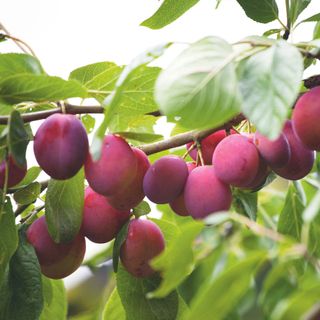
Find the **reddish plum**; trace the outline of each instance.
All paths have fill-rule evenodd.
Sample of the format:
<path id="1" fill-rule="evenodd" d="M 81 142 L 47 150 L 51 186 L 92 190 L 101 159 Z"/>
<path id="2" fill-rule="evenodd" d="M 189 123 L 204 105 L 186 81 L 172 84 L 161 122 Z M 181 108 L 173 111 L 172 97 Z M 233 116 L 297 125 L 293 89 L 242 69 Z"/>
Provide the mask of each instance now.
<path id="1" fill-rule="evenodd" d="M 16 164 L 15 160 L 10 155 L 8 158 L 8 181 L 7 186 L 8 188 L 12 187 L 22 181 L 25 176 L 27 171 L 27 167 L 26 165 L 22 167 Z M 3 160 L 0 165 L 0 188 L 4 188 L 5 183 L 6 169 L 6 162 L 7 161 Z"/>

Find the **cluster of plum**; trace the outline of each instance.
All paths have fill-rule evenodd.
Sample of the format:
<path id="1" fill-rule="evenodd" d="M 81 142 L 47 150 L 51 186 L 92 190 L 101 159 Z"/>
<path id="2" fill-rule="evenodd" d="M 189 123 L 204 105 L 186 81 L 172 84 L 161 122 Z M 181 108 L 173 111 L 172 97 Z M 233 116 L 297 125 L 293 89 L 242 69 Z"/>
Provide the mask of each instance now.
<path id="1" fill-rule="evenodd" d="M 127 236 L 120 250 L 120 258 L 126 270 L 136 277 L 147 277 L 154 273 L 148 262 L 164 250 L 165 241 L 160 229 L 153 221 L 138 218 L 130 220 L 133 208 L 139 204 L 145 196 L 154 203 L 161 204 L 168 203 L 174 212 L 183 216 L 189 215 L 196 219 L 201 219 L 212 213 L 229 209 L 232 202 L 231 187 L 253 190 L 259 189 L 264 183 L 271 171 L 286 179 L 295 180 L 303 178 L 311 171 L 314 160 L 314 150 L 320 150 L 320 127 L 318 123 L 320 116 L 320 86 L 304 94 L 298 101 L 294 110 L 292 120 L 287 120 L 280 136 L 274 142 L 259 133 L 251 134 L 240 134 L 233 130 L 229 132 L 222 130 L 215 132 L 201 141 L 199 149 L 192 149 L 192 141 L 187 146 L 190 155 L 196 162 L 187 163 L 180 157 L 172 155 L 162 157 L 151 165 L 146 155 L 142 150 L 132 147 L 120 136 L 109 134 L 104 139 L 99 160 L 94 161 L 89 153 L 87 135 L 80 121 L 74 115 L 56 114 L 46 119 L 37 131 L 34 140 L 34 154 L 41 168 L 52 178 L 60 180 L 71 178 L 84 166 L 85 176 L 89 185 L 85 191 L 84 208 L 82 225 L 78 235 L 69 243 L 56 244 L 51 238 L 44 217 L 37 219 L 28 229 L 27 238 L 34 247 L 43 273 L 50 278 L 62 278 L 72 273 L 81 264 L 85 251 L 85 237 L 96 243 L 105 243 L 115 238 L 125 223 L 129 222 Z M 27 170 L 16 165 L 13 159 L 9 157 L 9 172 L 8 187 L 12 186 L 21 181 Z M 3 188 L 6 167 L 3 162 L 0 167 L 0 184 Z M 204 161 L 199 165 L 198 157 Z"/>

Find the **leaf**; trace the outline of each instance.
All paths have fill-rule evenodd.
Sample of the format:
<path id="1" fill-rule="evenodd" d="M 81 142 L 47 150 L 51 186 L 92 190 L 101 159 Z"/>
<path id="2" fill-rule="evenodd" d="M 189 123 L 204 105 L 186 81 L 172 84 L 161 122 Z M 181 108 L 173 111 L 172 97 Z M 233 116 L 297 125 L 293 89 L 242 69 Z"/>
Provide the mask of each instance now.
<path id="1" fill-rule="evenodd" d="M 0 212 L 0 271 L 0 287 L 7 266 L 12 256 L 16 250 L 18 246 L 18 236 L 17 229 L 15 223 L 15 219 L 11 203 L 9 198 L 7 198 L 2 212 Z"/>
<path id="2" fill-rule="evenodd" d="M 255 253 L 241 261 L 234 263 L 232 267 L 221 273 L 214 279 L 200 290 L 191 303 L 189 315 L 184 319 L 189 320 L 194 319 L 211 320 L 213 315 L 215 315 L 215 320 L 225 319 L 225 318 L 233 309 L 249 289 L 253 277 L 258 264 L 265 257 L 265 253 Z M 229 294 L 224 294 L 227 290 Z"/>
<path id="3" fill-rule="evenodd" d="M 275 0 L 237 0 L 237 1 L 241 6 L 245 12 L 248 17 L 255 21 L 263 23 L 267 23 L 272 21 L 276 19 L 278 16 L 278 8 L 277 4 Z"/>
<path id="4" fill-rule="evenodd" d="M 199 222 L 193 222 L 181 226 L 181 233 L 173 240 L 169 244 L 165 249 L 165 251 L 151 261 L 151 264 L 153 268 L 161 273 L 162 277 L 162 281 L 159 287 L 155 291 L 148 294 L 148 297 L 165 297 L 171 292 L 190 274 L 193 269 L 195 261 L 194 260 L 194 252 L 192 246 L 195 239 L 203 227 L 203 224 Z"/>
<path id="5" fill-rule="evenodd" d="M 115 134 L 118 134 L 126 139 L 133 140 L 140 142 L 149 143 L 161 140 L 162 138 L 163 140 L 163 135 L 151 133 L 135 132 L 130 131 L 126 132 L 115 132 Z"/>
<path id="6" fill-rule="evenodd" d="M 302 214 L 304 210 L 304 207 L 301 201 L 297 191 L 293 185 L 291 184 L 288 190 L 286 198 L 284 207 L 280 215 L 278 223 L 278 232 L 287 235 L 291 236 L 299 241 L 301 237 L 301 230 L 303 221 L 302 218 Z"/>
<path id="7" fill-rule="evenodd" d="M 102 319 L 105 320 L 126 320 L 126 315 L 125 310 L 122 304 L 120 297 L 118 293 L 117 288 L 115 288 L 109 298 L 105 306 L 103 313 Z"/>
<path id="8" fill-rule="evenodd" d="M 243 214 L 249 217 L 250 219 L 255 221 L 257 217 L 257 199 L 258 197 L 257 192 L 247 192 L 243 191 L 240 189 L 236 189 L 234 193 L 233 194 L 233 205 L 238 213 Z"/>
<path id="9" fill-rule="evenodd" d="M 318 22 L 317 22 L 314 28 L 313 35 L 313 39 L 319 39 L 320 37 L 320 21 Z"/>
<path id="10" fill-rule="evenodd" d="M 10 115 L 9 125 L 9 129 L 7 139 L 9 148 L 9 152 L 16 162 L 20 167 L 26 166 L 26 152 L 27 146 L 29 142 L 29 136 L 25 128 L 23 121 L 19 112 L 15 110 Z"/>
<path id="11" fill-rule="evenodd" d="M 160 7 L 152 16 L 141 23 L 142 26 L 148 27 L 152 29 L 160 29 L 176 20 L 192 7 L 200 1 L 198 0 L 165 0 Z"/>
<path id="12" fill-rule="evenodd" d="M 289 9 L 289 18 L 291 25 L 293 25 L 297 19 L 298 17 L 311 2 L 311 0 L 290 0 Z"/>
<path id="13" fill-rule="evenodd" d="M 43 293 L 44 301 L 44 307 L 40 316 L 40 320 L 60 319 L 62 320 L 67 318 L 67 298 L 65 289 L 64 284 L 62 280 L 53 280 L 42 276 Z"/>
<path id="14" fill-rule="evenodd" d="M 120 254 L 120 250 L 122 245 L 126 239 L 128 233 L 128 229 L 130 221 L 129 219 L 122 227 L 118 234 L 117 234 L 114 242 L 113 251 L 113 269 L 116 274 L 118 271 L 119 258 Z"/>
<path id="15" fill-rule="evenodd" d="M 87 266 L 92 269 L 93 268 L 97 267 L 100 264 L 112 258 L 114 241 L 111 241 L 107 243 L 104 249 L 100 251 L 88 259 L 85 260 L 82 264 L 82 265 Z"/>
<path id="16" fill-rule="evenodd" d="M 34 167 L 29 168 L 26 174 L 26 175 L 21 182 L 13 187 L 13 189 L 17 189 L 23 187 L 21 186 L 26 186 L 33 182 L 39 175 L 41 171 L 41 168 L 36 166 L 32 166 Z"/>
<path id="17" fill-rule="evenodd" d="M 71 241 L 79 231 L 81 226 L 84 201 L 84 173 L 82 168 L 75 176 L 67 180 L 57 180 L 51 179 L 49 182 L 46 197 L 45 207 L 46 219 L 48 226 L 48 230 L 53 240 L 58 243 L 62 243 Z"/>
<path id="18" fill-rule="evenodd" d="M 156 82 L 155 97 L 161 112 L 188 128 L 215 127 L 220 125 L 234 117 L 240 111 L 240 100 L 237 79 L 233 62 L 237 54 L 233 51 L 232 46 L 220 38 L 212 37 L 207 37 L 193 44 L 179 55 L 171 64 L 168 68 L 162 71 Z"/>
<path id="19" fill-rule="evenodd" d="M 117 286 L 119 295 L 126 313 L 127 320 L 175 320 L 178 312 L 179 301 L 177 292 L 174 291 L 166 297 L 161 299 L 147 299 L 146 296 L 147 293 L 156 289 L 160 282 L 160 278 L 157 276 L 144 279 L 135 278 L 125 271 L 123 267 L 118 269 L 117 278 Z"/>
<path id="20" fill-rule="evenodd" d="M 89 114 L 88 114 L 81 116 L 81 120 L 83 124 L 85 127 L 87 133 L 91 133 L 93 131 L 95 124 L 95 118 Z"/>
<path id="21" fill-rule="evenodd" d="M 21 320 L 33 320 L 38 319 L 43 308 L 43 300 L 40 267 L 33 247 L 27 242 L 24 228 L 19 231 L 19 247 L 11 259 L 6 281 L 0 289 L 0 319 Z"/>
<path id="22" fill-rule="evenodd" d="M 307 22 L 318 22 L 320 19 L 320 13 L 316 13 L 318 14 L 313 15 L 310 17 L 301 21 L 299 24 Z"/>
<path id="23" fill-rule="evenodd" d="M 0 98 L 11 103 L 16 103 L 26 101 L 42 102 L 43 101 L 53 101 L 62 100 L 75 97 L 84 98 L 87 96 L 87 90 L 80 84 L 73 80 L 66 81 L 61 78 L 42 75 L 22 74 L 17 74 L 0 81 Z"/>
<path id="24" fill-rule="evenodd" d="M 147 201 L 142 201 L 140 204 L 133 209 L 133 213 L 135 216 L 139 216 L 146 215 L 151 212 L 151 210 L 150 206 Z"/>
<path id="25" fill-rule="evenodd" d="M 36 182 L 34 182 L 30 184 L 22 189 L 19 190 L 14 193 L 14 199 L 18 204 L 23 205 L 27 205 L 33 202 L 37 199 L 40 194 L 41 190 L 41 186 L 40 183 Z"/>
<path id="26" fill-rule="evenodd" d="M 263 36 L 267 37 L 274 34 L 278 34 L 279 35 L 282 30 L 283 29 L 271 29 L 263 33 Z"/>
<path id="27" fill-rule="evenodd" d="M 240 88 L 243 96 L 242 111 L 257 128 L 258 131 L 271 139 L 277 138 L 281 131 L 299 91 L 303 68 L 303 59 L 297 48 L 281 40 L 269 48 L 252 56 L 242 62 L 240 70 Z"/>

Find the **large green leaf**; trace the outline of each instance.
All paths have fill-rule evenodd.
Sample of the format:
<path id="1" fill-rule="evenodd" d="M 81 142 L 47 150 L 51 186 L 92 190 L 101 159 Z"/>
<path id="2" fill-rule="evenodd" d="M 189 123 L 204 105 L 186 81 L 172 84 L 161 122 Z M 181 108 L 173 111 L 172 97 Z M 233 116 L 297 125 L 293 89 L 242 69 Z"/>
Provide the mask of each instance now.
<path id="1" fill-rule="evenodd" d="M 222 124 L 237 114 L 240 109 L 240 100 L 237 79 L 233 60 L 237 55 L 229 44 L 220 38 L 212 37 L 208 37 L 193 44 L 179 55 L 171 64 L 168 68 L 162 71 L 156 83 L 155 96 L 161 112 L 166 115 L 171 117 L 180 122 L 183 126 L 191 128 L 208 127 L 214 127 Z"/>
<path id="2" fill-rule="evenodd" d="M 284 123 L 288 116 L 290 110 L 299 92 L 301 79 L 303 70 L 303 59 L 297 48 L 281 40 L 269 48 L 252 56 L 246 60 L 244 60 L 240 66 L 240 86 L 243 98 L 242 109 L 243 113 L 249 118 L 261 133 L 267 136 L 271 139 L 277 138 L 281 131 Z"/>
<path id="3" fill-rule="evenodd" d="M 192 7 L 200 1 L 198 0 L 164 0 L 162 4 L 158 10 L 149 18 L 142 22 L 141 25 L 148 27 L 152 29 L 159 29 L 171 23 L 181 16 Z"/>
<path id="4" fill-rule="evenodd" d="M 243 191 L 240 189 L 235 189 L 233 193 L 233 205 L 236 211 L 247 216 L 252 220 L 256 220 L 257 216 L 257 208 L 258 196 L 257 192 L 251 192 Z"/>
<path id="5" fill-rule="evenodd" d="M 84 173 L 81 169 L 75 176 L 67 180 L 56 180 L 50 179 L 46 195 L 45 209 L 49 232 L 54 241 L 58 243 L 71 241 L 79 231 L 81 226 L 84 201 Z"/>
<path id="6" fill-rule="evenodd" d="M 302 12 L 311 2 L 311 0 L 290 0 L 289 7 L 289 17 L 291 24 L 294 24 L 298 17 Z"/>
<path id="7" fill-rule="evenodd" d="M 126 315 L 125 310 L 122 304 L 117 288 L 116 287 L 113 291 L 106 304 L 103 313 L 103 320 L 126 320 Z"/>
<path id="8" fill-rule="evenodd" d="M 265 23 L 271 22 L 271 21 L 275 20 L 278 16 L 278 9 L 277 4 L 275 0 L 237 0 L 237 1 L 241 6 L 245 12 L 248 17 L 258 22 Z"/>
<path id="9" fill-rule="evenodd" d="M 175 291 L 171 293 L 166 297 L 161 299 L 149 299 L 145 297 L 147 293 L 156 289 L 160 282 L 160 278 L 156 276 L 144 279 L 135 278 L 125 271 L 123 267 L 120 267 L 117 274 L 117 286 L 119 295 L 126 313 L 126 320 L 175 320 L 177 316 L 179 304 L 178 293 Z"/>

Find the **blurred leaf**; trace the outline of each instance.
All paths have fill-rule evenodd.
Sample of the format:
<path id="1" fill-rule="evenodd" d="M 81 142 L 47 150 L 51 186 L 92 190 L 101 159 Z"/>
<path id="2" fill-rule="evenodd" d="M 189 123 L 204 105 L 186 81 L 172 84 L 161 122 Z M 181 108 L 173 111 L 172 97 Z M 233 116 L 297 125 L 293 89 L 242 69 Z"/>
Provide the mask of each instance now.
<path id="1" fill-rule="evenodd" d="M 263 36 L 267 37 L 274 34 L 278 34 L 283 30 L 281 29 L 271 29 L 263 33 Z"/>
<path id="2" fill-rule="evenodd" d="M 157 224 L 159 228 L 160 228 L 164 237 L 166 245 L 168 245 L 174 240 L 181 234 L 181 231 L 180 226 L 177 225 L 170 221 L 166 221 L 165 219 L 157 219 L 149 218 L 149 220 L 150 220 Z"/>
<path id="3" fill-rule="evenodd" d="M 128 139 L 146 143 L 149 143 L 161 140 L 164 137 L 161 135 L 152 133 L 134 132 L 130 131 L 128 132 L 115 132 L 115 134 L 118 134 L 126 139 Z"/>
<path id="4" fill-rule="evenodd" d="M 40 320 L 62 319 L 60 320 L 66 319 L 67 315 L 67 299 L 63 281 L 61 280 L 53 280 L 42 276 L 43 293 L 44 301 L 44 307 L 41 314 Z"/>
<path id="5" fill-rule="evenodd" d="M 155 97 L 159 105 L 160 111 L 171 119 L 173 118 L 183 126 L 190 128 L 211 127 L 215 127 L 220 125 L 234 117 L 240 111 L 240 99 L 236 74 L 233 60 L 238 56 L 233 50 L 231 45 L 219 38 L 213 37 L 207 37 L 193 44 L 185 50 L 173 61 L 169 67 L 161 72 L 156 82 Z"/>
<path id="6" fill-rule="evenodd" d="M 26 175 L 22 181 L 19 184 L 15 185 L 13 189 L 15 189 L 19 188 L 23 186 L 26 186 L 33 182 L 39 175 L 41 171 L 41 168 L 36 166 L 34 166 L 29 168 Z"/>
<path id="7" fill-rule="evenodd" d="M 127 320 L 175 320 L 177 316 L 179 303 L 178 295 L 176 291 L 174 291 L 164 298 L 160 299 L 147 299 L 146 294 L 151 291 L 154 291 L 158 286 L 161 280 L 158 276 L 151 277 L 144 279 L 135 278 L 125 271 L 123 267 L 120 267 L 117 274 L 117 286 L 119 295 L 126 313 Z"/>
<path id="8" fill-rule="evenodd" d="M 46 219 L 48 226 L 48 230 L 53 240 L 57 243 L 62 243 L 70 241 L 76 236 L 80 229 L 82 221 L 82 217 L 84 201 L 84 172 L 82 168 L 74 177 L 66 180 L 57 180 L 51 179 L 49 182 L 46 197 L 45 205 Z"/>
<path id="9" fill-rule="evenodd" d="M 292 26 L 294 24 L 298 17 L 311 2 L 311 0 L 289 0 L 289 18 Z"/>
<path id="10" fill-rule="evenodd" d="M 245 12 L 248 17 L 255 21 L 263 23 L 267 23 L 272 21 L 276 19 L 278 16 L 278 8 L 277 4 L 275 0 L 237 0 L 237 1 L 241 6 Z"/>
<path id="11" fill-rule="evenodd" d="M 113 291 L 106 304 L 103 313 L 103 320 L 127 320 L 125 310 L 122 304 L 120 297 L 118 293 L 117 288 L 116 287 Z"/>
<path id="12" fill-rule="evenodd" d="M 257 217 L 257 200 L 258 196 L 257 192 L 247 192 L 243 191 L 240 189 L 236 189 L 233 193 L 233 205 L 235 209 L 237 212 L 249 217 L 250 219 L 255 221 Z"/>
<path id="13" fill-rule="evenodd" d="M 320 13 L 313 15 L 310 17 L 301 21 L 299 24 L 301 23 L 310 22 L 318 22 L 320 19 Z"/>
<path id="14" fill-rule="evenodd" d="M 176 20 L 192 7 L 200 1 L 198 0 L 164 0 L 164 1 L 158 10 L 149 18 L 141 23 L 142 26 L 148 27 L 152 29 L 160 29 Z"/>
<path id="15" fill-rule="evenodd" d="M 240 86 L 243 98 L 242 111 L 257 128 L 260 132 L 271 139 L 277 138 L 281 131 L 299 91 L 303 68 L 303 59 L 297 48 L 281 40 L 274 45 L 263 51 L 258 53 L 243 61 L 240 66 Z"/>
<path id="16" fill-rule="evenodd" d="M 146 215 L 151 212 L 151 210 L 150 206 L 147 201 L 142 201 L 140 204 L 133 209 L 133 213 L 135 216 L 139 216 Z"/>
<path id="17" fill-rule="evenodd" d="M 94 268 L 100 264 L 112 258 L 112 256 L 114 241 L 112 241 L 108 243 L 105 248 L 97 253 L 93 256 L 83 262 L 82 265 L 88 266 L 90 268 Z"/>
<path id="18" fill-rule="evenodd" d="M 85 127 L 87 133 L 91 133 L 93 131 L 95 124 L 95 118 L 89 114 L 88 114 L 81 116 L 81 120 L 83 124 Z"/>
<path id="19" fill-rule="evenodd" d="M 40 194 L 41 188 L 41 187 L 40 183 L 36 182 L 34 182 L 30 184 L 22 189 L 19 190 L 14 193 L 14 199 L 18 204 L 23 205 L 27 205 L 35 201 Z"/>
<path id="20" fill-rule="evenodd" d="M 320 37 L 320 21 L 318 21 L 315 26 L 314 28 L 313 35 L 313 39 L 319 39 Z"/>

